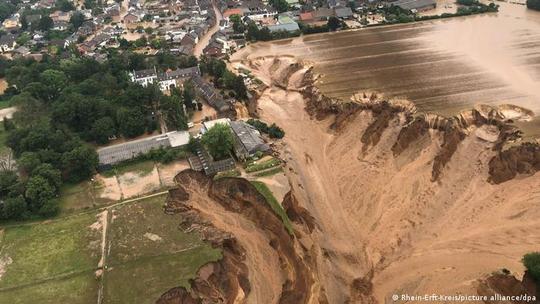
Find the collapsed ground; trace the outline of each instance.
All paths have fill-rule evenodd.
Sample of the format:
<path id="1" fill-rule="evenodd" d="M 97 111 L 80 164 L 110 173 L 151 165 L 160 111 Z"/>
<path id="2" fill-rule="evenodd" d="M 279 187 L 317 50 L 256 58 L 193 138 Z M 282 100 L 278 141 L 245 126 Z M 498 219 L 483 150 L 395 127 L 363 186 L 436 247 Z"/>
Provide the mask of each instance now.
<path id="1" fill-rule="evenodd" d="M 306 89 L 306 76 L 311 72 L 288 57 L 274 58 L 251 58 L 233 63 L 251 69 L 253 75 L 269 86 L 260 93 L 257 113 L 263 120 L 274 122 L 284 129 L 287 135 L 278 150 L 287 164 L 285 170 L 297 202 L 315 218 L 315 229 L 311 232 L 297 226 L 297 239 L 304 248 L 296 253 L 309 260 L 314 282 L 307 303 L 383 302 L 394 293 L 410 293 L 475 294 L 479 288 L 479 279 L 504 267 L 520 278 L 524 270 L 519 260 L 525 253 L 537 250 L 540 208 L 540 178 L 535 172 L 534 150 L 517 152 L 497 160 L 499 142 L 514 134 L 474 111 L 465 113 L 454 123 L 441 117 L 425 116 L 418 130 L 410 130 L 410 121 L 404 113 L 412 106 L 408 103 L 386 104 L 377 101 L 370 105 L 362 105 L 361 94 L 356 104 L 336 109 L 330 100 L 321 98 L 314 87 Z M 511 161 L 530 165 L 524 168 L 513 168 Z M 275 298 L 263 300 L 269 303 L 277 302 Z"/>

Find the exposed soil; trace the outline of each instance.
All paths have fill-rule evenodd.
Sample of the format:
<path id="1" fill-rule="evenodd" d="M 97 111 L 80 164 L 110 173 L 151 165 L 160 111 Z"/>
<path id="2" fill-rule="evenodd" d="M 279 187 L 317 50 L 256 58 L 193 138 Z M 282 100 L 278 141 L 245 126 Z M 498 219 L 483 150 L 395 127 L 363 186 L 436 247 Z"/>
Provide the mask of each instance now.
<path id="1" fill-rule="evenodd" d="M 540 237 L 537 232 L 540 227 L 540 191 L 540 178 L 536 171 L 536 148 L 517 148 L 512 157 L 504 157 L 503 145 L 518 136 L 519 132 L 504 122 L 509 112 L 525 113 L 517 108 L 479 107 L 450 118 L 418 113 L 411 103 L 398 100 L 390 100 L 372 93 L 357 94 L 348 102 L 331 99 L 320 94 L 315 84 L 317 77 L 310 68 L 301 66 L 291 57 L 260 57 L 232 63 L 247 66 L 267 87 L 258 93 L 257 112 L 261 119 L 274 122 L 285 130 L 287 136 L 275 147 L 286 164 L 285 171 L 291 185 L 291 193 L 285 197 L 284 206 L 295 226 L 295 235 L 311 257 L 311 268 L 314 281 L 311 290 L 313 303 L 362 303 L 391 301 L 390 295 L 403 293 L 416 294 L 477 294 L 477 282 L 484 275 L 504 267 L 519 275 L 524 272 L 520 260 L 524 253 L 536 250 Z M 493 176 L 511 176 L 499 185 Z M 512 179 L 514 172 L 528 175 Z"/>
<path id="2" fill-rule="evenodd" d="M 522 281 L 519 280 L 514 276 L 509 273 L 506 273 L 502 271 L 497 271 L 479 280 L 477 290 L 478 294 L 484 296 L 491 298 L 500 295 L 519 297 L 520 296 L 530 296 L 529 300 L 525 299 L 513 300 L 499 300 L 496 298 L 492 299 L 484 302 L 490 304 L 501 303 L 512 303 L 516 304 L 535 303 L 540 303 L 540 294 L 535 283 L 530 275 L 526 271 Z M 530 300 L 535 297 L 535 301 Z"/>
<path id="3" fill-rule="evenodd" d="M 312 279 L 306 258 L 294 238 L 288 234 L 280 219 L 271 209 L 263 197 L 247 180 L 240 178 L 224 178 L 214 181 L 198 172 L 187 170 L 176 175 L 177 188 L 170 191 L 165 212 L 182 213 L 184 220 L 182 224 L 183 229 L 200 232 L 204 239 L 223 249 L 223 259 L 218 262 L 208 265 L 200 270 L 198 279 L 194 280 L 189 291 L 182 288 L 171 289 L 159 299 L 157 303 L 308 303 L 311 296 L 310 290 L 312 283 Z"/>

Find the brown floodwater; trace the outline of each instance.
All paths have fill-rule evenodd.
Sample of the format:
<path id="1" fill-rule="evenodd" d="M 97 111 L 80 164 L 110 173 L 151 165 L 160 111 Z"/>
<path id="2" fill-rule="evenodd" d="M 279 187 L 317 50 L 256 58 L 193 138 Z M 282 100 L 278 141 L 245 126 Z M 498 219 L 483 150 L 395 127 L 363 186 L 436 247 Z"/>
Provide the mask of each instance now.
<path id="1" fill-rule="evenodd" d="M 445 115 L 451 115 L 480 103 L 491 104 L 513 104 L 530 109 L 540 116 L 540 12 L 531 11 L 520 5 L 497 2 L 501 7 L 499 13 L 447 19 L 410 24 L 380 27 L 342 32 L 312 35 L 267 43 L 259 43 L 251 45 L 235 57 L 247 55 L 253 57 L 278 54 L 295 56 L 313 63 L 316 71 L 322 75 L 319 85 L 323 92 L 329 96 L 346 99 L 356 92 L 366 90 L 378 91 L 390 97 L 397 97 L 412 100 L 421 111 L 432 112 Z M 540 118 L 532 122 L 521 125 L 529 136 L 540 136 Z"/>

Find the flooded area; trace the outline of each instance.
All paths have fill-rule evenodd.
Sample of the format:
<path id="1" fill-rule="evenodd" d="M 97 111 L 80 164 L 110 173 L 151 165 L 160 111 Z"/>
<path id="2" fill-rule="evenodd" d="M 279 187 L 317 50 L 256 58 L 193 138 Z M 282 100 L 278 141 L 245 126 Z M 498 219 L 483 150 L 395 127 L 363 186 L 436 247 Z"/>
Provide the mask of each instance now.
<path id="1" fill-rule="evenodd" d="M 326 95 L 347 100 L 356 91 L 371 90 L 378 91 L 390 97 L 405 98 L 413 101 L 421 111 L 451 115 L 480 103 L 491 104 L 513 104 L 530 109 L 540 116 L 540 12 L 534 12 L 521 5 L 497 2 L 501 7 L 499 13 L 424 22 L 308 36 L 268 43 L 257 43 L 236 54 L 235 59 L 245 56 L 256 57 L 278 54 L 295 56 L 314 64 L 316 72 L 322 75 L 318 85 Z M 540 122 L 537 117 L 533 122 L 521 125 L 528 135 L 540 136 Z"/>

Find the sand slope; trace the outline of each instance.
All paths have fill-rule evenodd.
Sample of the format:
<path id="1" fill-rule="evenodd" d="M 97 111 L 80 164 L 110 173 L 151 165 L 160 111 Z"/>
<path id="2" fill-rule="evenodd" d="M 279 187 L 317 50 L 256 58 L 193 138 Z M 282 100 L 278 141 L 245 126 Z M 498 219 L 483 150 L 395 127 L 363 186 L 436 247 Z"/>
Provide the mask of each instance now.
<path id="1" fill-rule="evenodd" d="M 431 181 L 433 160 L 440 148 L 443 132 L 431 130 L 395 158 L 391 150 L 404 123 L 403 117 L 399 115 L 391 120 L 375 146 L 364 147 L 360 139 L 374 118 L 370 110 L 353 113 L 339 131 L 331 130 L 332 116 L 320 121 L 312 119 L 305 110 L 306 99 L 298 92 L 305 69 L 288 69 L 295 61 L 290 58 L 259 58 L 242 64 L 251 68 L 254 74 L 270 87 L 263 92 L 258 102 L 259 114 L 263 120 L 276 123 L 287 132 L 279 152 L 287 164 L 286 171 L 297 199 L 316 219 L 318 227 L 311 235 L 313 242 L 311 250 L 316 256 L 318 268 L 317 278 L 329 303 L 385 301 L 393 294 L 457 293 L 474 294 L 477 279 L 504 266 L 519 275 L 524 271 L 519 261 L 524 253 L 540 249 L 540 174 L 519 178 L 497 185 L 488 184 L 488 162 L 494 155 L 493 144 L 476 136 L 473 127 L 459 145 L 436 182 Z M 358 278 L 373 283 L 358 288 Z"/>

